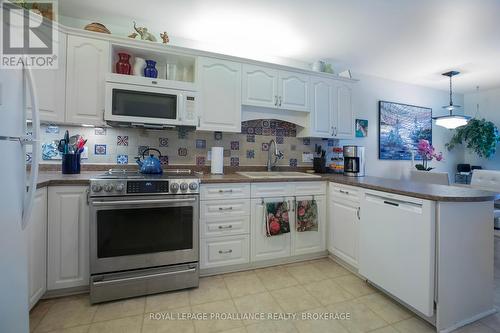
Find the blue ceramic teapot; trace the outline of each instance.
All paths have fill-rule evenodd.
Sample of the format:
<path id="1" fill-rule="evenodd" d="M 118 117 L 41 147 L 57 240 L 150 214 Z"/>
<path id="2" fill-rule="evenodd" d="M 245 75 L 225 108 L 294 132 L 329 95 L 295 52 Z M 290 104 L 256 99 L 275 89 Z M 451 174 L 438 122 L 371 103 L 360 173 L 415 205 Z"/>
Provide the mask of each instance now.
<path id="1" fill-rule="evenodd" d="M 161 152 L 157 149 L 152 148 L 148 148 L 143 151 L 142 156 L 142 160 L 141 162 L 140 157 L 136 157 L 136 161 L 140 168 L 140 172 L 144 174 L 162 174 L 163 170 L 162 169 L 160 160 L 152 154 L 151 154 L 146 159 L 145 154 L 145 153 L 151 151 L 156 151 L 159 155 L 160 158 L 161 156 Z"/>

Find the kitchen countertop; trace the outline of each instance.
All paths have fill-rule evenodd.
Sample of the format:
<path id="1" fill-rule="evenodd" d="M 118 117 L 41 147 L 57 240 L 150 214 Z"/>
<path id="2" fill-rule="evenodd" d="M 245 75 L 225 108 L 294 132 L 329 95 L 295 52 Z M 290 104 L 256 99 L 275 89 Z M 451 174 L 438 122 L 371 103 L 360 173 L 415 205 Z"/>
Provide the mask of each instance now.
<path id="1" fill-rule="evenodd" d="M 324 174 L 320 177 L 288 178 L 276 178 L 270 179 L 262 178 L 258 179 L 245 177 L 236 173 L 229 173 L 222 175 L 217 175 L 205 174 L 200 177 L 201 184 L 224 183 L 245 183 L 268 182 L 313 181 L 330 181 L 336 183 L 392 193 L 434 201 L 457 202 L 470 202 L 491 201 L 500 199 L 500 194 L 494 192 L 486 191 L 458 186 L 451 186 L 417 183 L 413 182 L 368 176 L 364 177 L 351 177 L 335 174 Z M 66 175 L 56 171 L 40 171 L 37 189 L 48 186 L 77 185 L 88 185 L 91 177 L 101 174 L 104 171 L 88 171 L 73 175 Z"/>

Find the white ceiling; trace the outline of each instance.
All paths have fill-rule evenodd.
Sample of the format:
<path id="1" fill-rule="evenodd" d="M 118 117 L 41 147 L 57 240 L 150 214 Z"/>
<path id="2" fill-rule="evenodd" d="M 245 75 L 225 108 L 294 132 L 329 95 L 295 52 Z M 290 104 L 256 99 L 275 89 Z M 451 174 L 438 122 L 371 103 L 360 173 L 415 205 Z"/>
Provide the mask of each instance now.
<path id="1" fill-rule="evenodd" d="M 167 30 L 171 36 L 172 44 L 196 46 L 208 50 L 263 60 L 267 56 L 293 59 L 310 63 L 317 59 L 330 59 L 338 70 L 348 68 L 356 72 L 447 90 L 448 81 L 439 74 L 452 68 L 464 73 L 456 78 L 455 85 L 457 92 L 471 92 L 478 84 L 482 90 L 500 86 L 500 0 L 297 0 L 253 0 L 249 1 L 227 0 L 59 0 L 61 15 L 91 21 L 97 21 L 110 26 L 120 26 L 131 30 L 131 21 L 135 20 L 155 32 Z"/>

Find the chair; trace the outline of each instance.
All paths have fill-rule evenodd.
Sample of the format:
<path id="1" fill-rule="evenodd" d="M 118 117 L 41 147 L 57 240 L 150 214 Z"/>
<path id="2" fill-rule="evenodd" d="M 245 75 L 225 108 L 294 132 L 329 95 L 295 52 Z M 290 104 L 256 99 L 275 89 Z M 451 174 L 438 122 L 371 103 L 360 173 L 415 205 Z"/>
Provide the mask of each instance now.
<path id="1" fill-rule="evenodd" d="M 500 193 L 500 171 L 494 170 L 486 170 L 478 169 L 473 171 L 471 182 L 471 187 L 495 192 Z M 500 206 L 497 204 L 495 204 L 495 212 L 494 210 L 495 218 L 495 227 L 500 228 Z"/>
<path id="2" fill-rule="evenodd" d="M 447 172 L 435 172 L 427 171 L 411 170 L 410 175 L 410 181 L 431 184 L 448 185 L 450 184 L 449 177 Z"/>

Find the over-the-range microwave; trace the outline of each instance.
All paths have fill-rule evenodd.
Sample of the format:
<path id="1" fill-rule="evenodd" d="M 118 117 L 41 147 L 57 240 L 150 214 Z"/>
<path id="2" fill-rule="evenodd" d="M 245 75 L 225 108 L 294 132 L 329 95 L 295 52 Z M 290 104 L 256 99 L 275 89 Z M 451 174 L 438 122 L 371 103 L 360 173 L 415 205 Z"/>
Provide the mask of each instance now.
<path id="1" fill-rule="evenodd" d="M 105 121 L 112 125 L 158 128 L 177 126 L 197 126 L 197 105 L 198 99 L 196 91 L 192 91 L 181 89 L 174 83 L 170 84 L 164 83 L 169 81 L 157 80 L 148 78 L 110 74 L 106 80 L 105 113 Z"/>

